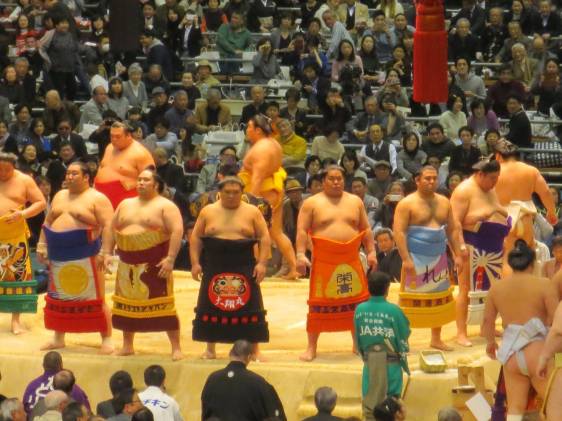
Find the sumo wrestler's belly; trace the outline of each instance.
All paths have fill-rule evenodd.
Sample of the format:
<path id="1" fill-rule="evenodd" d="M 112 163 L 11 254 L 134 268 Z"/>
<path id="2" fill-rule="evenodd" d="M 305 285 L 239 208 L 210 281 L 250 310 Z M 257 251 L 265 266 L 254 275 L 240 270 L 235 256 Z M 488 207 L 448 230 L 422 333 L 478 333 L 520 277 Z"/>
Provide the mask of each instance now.
<path id="1" fill-rule="evenodd" d="M 132 188 L 136 185 L 138 174 L 137 170 L 131 167 L 123 166 L 113 164 L 115 165 L 107 165 L 100 168 L 96 176 L 96 182 L 109 182 L 117 180 L 122 182 L 121 183 L 128 189 Z"/>
<path id="2" fill-rule="evenodd" d="M 94 227 L 97 225 L 95 216 L 86 212 L 81 212 L 65 212 L 59 215 L 51 224 L 49 228 L 54 231 L 61 231 L 77 229 L 86 229 Z"/>

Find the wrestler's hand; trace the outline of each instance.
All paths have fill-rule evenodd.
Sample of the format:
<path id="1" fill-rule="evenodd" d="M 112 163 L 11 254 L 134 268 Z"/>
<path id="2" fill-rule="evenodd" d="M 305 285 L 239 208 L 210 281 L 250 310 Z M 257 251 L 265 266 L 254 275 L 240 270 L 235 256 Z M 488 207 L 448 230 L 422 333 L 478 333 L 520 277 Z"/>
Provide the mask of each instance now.
<path id="1" fill-rule="evenodd" d="M 109 272 L 109 270 L 111 267 L 112 261 L 114 256 L 108 253 L 103 256 L 103 271 L 105 272 Z"/>
<path id="2" fill-rule="evenodd" d="M 371 271 L 377 270 L 376 269 L 378 265 L 378 264 L 376 256 L 376 253 L 373 251 L 367 254 L 367 263 Z"/>
<path id="3" fill-rule="evenodd" d="M 168 256 L 167 256 L 159 262 L 156 266 L 156 267 L 160 268 L 158 275 L 161 278 L 168 278 L 168 277 L 172 272 L 173 271 L 174 259 Z"/>
<path id="4" fill-rule="evenodd" d="M 488 343 L 486 347 L 486 352 L 489 357 L 494 360 L 496 359 L 496 351 L 498 348 L 498 346 L 496 342 L 495 341 L 491 343 Z"/>
<path id="5" fill-rule="evenodd" d="M 6 218 L 6 222 L 9 223 L 13 223 L 24 217 L 23 210 L 13 209 L 11 211 L 10 209 L 10 213 Z"/>
<path id="6" fill-rule="evenodd" d="M 544 379 L 546 378 L 548 367 L 548 358 L 541 354 L 539 357 L 538 363 L 537 365 L 536 374 L 539 378 Z"/>
<path id="7" fill-rule="evenodd" d="M 266 272 L 266 267 L 264 263 L 257 263 L 254 268 L 253 275 L 255 278 L 257 283 L 262 283 L 260 282 L 264 279 Z"/>
<path id="8" fill-rule="evenodd" d="M 558 223 L 558 218 L 555 214 L 551 213 L 547 213 L 546 218 L 549 223 L 554 226 L 555 225 Z"/>
<path id="9" fill-rule="evenodd" d="M 304 253 L 297 253 L 297 257 L 296 264 L 297 270 L 301 275 L 305 276 L 307 267 L 311 267 L 311 263 L 310 262 Z"/>
<path id="10" fill-rule="evenodd" d="M 464 260 L 463 256 L 459 255 L 457 255 L 456 257 L 455 255 L 454 262 L 457 270 L 457 274 L 458 273 L 462 272 L 462 269 L 464 264 Z"/>
<path id="11" fill-rule="evenodd" d="M 191 272 L 192 277 L 194 281 L 200 282 L 201 280 L 202 272 L 202 268 L 200 264 L 195 264 L 197 265 L 192 265 Z"/>
<path id="12" fill-rule="evenodd" d="M 39 262 L 40 263 L 44 265 L 48 265 L 48 254 L 46 246 L 40 246 L 38 245 L 36 252 L 37 258 Z"/>
<path id="13" fill-rule="evenodd" d="M 406 274 L 413 276 L 417 275 L 416 274 L 415 267 L 413 260 L 409 259 L 408 260 L 404 260 L 402 264 L 402 267 Z"/>

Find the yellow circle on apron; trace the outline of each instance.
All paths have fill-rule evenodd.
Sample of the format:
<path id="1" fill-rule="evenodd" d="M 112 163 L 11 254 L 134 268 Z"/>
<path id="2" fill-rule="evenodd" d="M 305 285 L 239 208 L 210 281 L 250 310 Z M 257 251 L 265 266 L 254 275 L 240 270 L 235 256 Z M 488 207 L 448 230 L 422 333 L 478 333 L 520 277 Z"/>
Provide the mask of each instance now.
<path id="1" fill-rule="evenodd" d="M 69 295 L 79 295 L 88 287 L 89 279 L 88 272 L 81 266 L 73 264 L 68 264 L 59 270 L 59 282 L 63 292 Z"/>

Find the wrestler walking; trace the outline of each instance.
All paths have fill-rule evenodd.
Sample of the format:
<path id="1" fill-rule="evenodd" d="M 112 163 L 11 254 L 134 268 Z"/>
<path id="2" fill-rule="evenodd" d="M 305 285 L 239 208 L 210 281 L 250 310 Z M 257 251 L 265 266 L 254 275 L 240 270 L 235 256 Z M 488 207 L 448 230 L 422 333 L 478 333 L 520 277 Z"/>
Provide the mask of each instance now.
<path id="1" fill-rule="evenodd" d="M 323 174 L 323 191 L 305 200 L 298 215 L 296 244 L 297 254 L 297 267 L 300 273 L 304 275 L 307 266 L 311 266 L 309 301 L 309 310 L 307 318 L 308 345 L 306 350 L 299 358 L 304 361 L 311 361 L 316 358 L 318 339 L 321 332 L 352 331 L 355 307 L 369 297 L 365 273 L 359 258 L 359 250 L 362 243 L 366 251 L 368 267 L 374 269 L 377 263 L 373 236 L 363 203 L 360 198 L 344 191 L 345 173 L 342 167 L 330 166 Z M 312 265 L 305 255 L 309 233 L 312 238 Z"/>
<path id="2" fill-rule="evenodd" d="M 531 387 L 535 390 L 540 398 L 545 399 L 546 379 L 537 376 L 539 357 L 544 346 L 547 333 L 547 327 L 551 325 L 558 303 L 556 286 L 548 278 L 540 278 L 533 275 L 535 260 L 535 252 L 522 240 L 517 240 L 514 249 L 508 254 L 508 262 L 513 270 L 513 274 L 492 285 L 488 293 L 482 330 L 487 342 L 486 352 L 490 358 L 497 359 L 502 363 L 507 395 L 507 421 L 521 421 L 525 412 Z M 505 330 L 499 350 L 495 338 L 495 321 L 499 313 Z"/>
<path id="3" fill-rule="evenodd" d="M 259 359 L 258 342 L 268 342 L 269 336 L 261 292 L 259 285 L 264 278 L 270 250 L 270 240 L 265 219 L 257 207 L 242 201 L 243 189 L 243 182 L 238 177 L 226 176 L 219 183 L 219 200 L 203 208 L 198 217 L 190 239 L 191 274 L 194 280 L 201 282 L 195 318 L 193 322 L 193 340 L 207 342 L 207 349 L 201 358 L 216 359 L 215 343 L 233 343 L 240 339 L 246 340 L 254 345 L 254 358 Z M 257 263 L 254 257 L 254 246 L 258 244 Z"/>
<path id="4" fill-rule="evenodd" d="M 0 312 L 12 312 L 11 329 L 13 334 L 20 334 L 23 330 L 20 320 L 20 312 L 36 312 L 37 302 L 36 283 L 32 281 L 33 274 L 31 266 L 30 255 L 27 239 L 29 231 L 25 220 L 38 214 L 46 208 L 46 202 L 41 192 L 32 178 L 15 169 L 17 158 L 14 154 L 0 153 L 0 247 L 2 251 L 0 258 L 0 283 L 3 291 L 11 290 L 9 282 L 22 283 L 18 286 L 29 297 L 25 300 L 13 300 L 16 294 L 9 296 L 4 293 L 0 293 Z"/>
<path id="5" fill-rule="evenodd" d="M 459 290 L 456 300 L 457 343 L 465 347 L 473 346 L 467 335 L 468 296 L 470 287 L 471 265 L 464 232 L 479 232 L 479 226 L 486 222 L 491 222 L 506 226 L 507 211 L 500 204 L 494 188 L 500 175 L 500 164 L 496 161 L 483 160 L 472 167 L 477 172 L 462 182 L 454 191 L 451 197 L 451 205 L 455 220 L 460 223 L 463 229 L 459 247 L 463 261 L 462 269 L 458 275 Z"/>
<path id="6" fill-rule="evenodd" d="M 102 340 L 100 353 L 107 354 L 112 353 L 110 311 L 105 302 L 104 271 L 110 261 L 111 249 L 111 222 L 113 210 L 109 199 L 91 187 L 92 178 L 89 166 L 79 161 L 71 164 L 67 169 L 65 180 L 66 188 L 61 190 L 54 196 L 42 230 L 37 248 L 38 257 L 49 264 L 50 277 L 44 313 L 45 328 L 54 330 L 54 339 L 43 346 L 42 350 L 65 348 L 65 333 L 101 332 Z"/>
<path id="7" fill-rule="evenodd" d="M 175 306 L 173 290 L 173 269 L 175 260 L 181 245 L 183 234 L 183 223 L 180 211 L 174 203 L 160 195 L 164 188 L 164 181 L 158 176 L 153 166 L 141 172 L 137 179 L 137 187 L 138 197 L 123 200 L 116 210 L 112 224 L 112 246 L 114 241 L 119 259 L 116 280 L 112 321 L 115 328 L 123 331 L 123 346 L 118 355 L 134 355 L 134 337 L 136 332 L 151 332 L 166 331 L 172 347 L 172 360 L 183 359 L 180 343 L 180 327 Z"/>
<path id="8" fill-rule="evenodd" d="M 395 235 L 396 244 L 402 259 L 403 280 L 401 290 L 416 294 L 425 295 L 429 301 L 432 295 L 446 293 L 445 298 L 440 297 L 439 302 L 445 305 L 431 303 L 430 307 L 434 307 L 432 320 L 418 322 L 415 314 L 409 315 L 410 323 L 412 327 L 431 327 L 431 338 L 430 347 L 451 352 L 452 348 L 444 343 L 441 338 L 442 325 L 454 320 L 454 308 L 452 304 L 452 296 L 449 272 L 447 265 L 446 249 L 447 239 L 453 251 L 456 266 L 460 271 L 463 263 L 460 254 L 459 233 L 460 227 L 453 217 L 453 213 L 448 199 L 444 196 L 436 194 L 438 174 L 434 167 L 425 166 L 415 178 L 417 190 L 399 202 L 395 212 L 393 231 Z M 418 238 L 414 230 L 433 236 L 428 244 L 424 244 L 423 239 Z M 435 255 L 434 261 L 438 262 L 435 266 L 421 261 L 423 256 Z M 432 244 L 439 244 L 439 249 L 433 254 L 431 249 Z M 415 249 L 417 240 L 423 249 L 423 253 Z M 433 272 L 434 279 L 430 281 L 429 269 Z M 439 267 L 439 262 L 444 262 L 444 266 Z"/>

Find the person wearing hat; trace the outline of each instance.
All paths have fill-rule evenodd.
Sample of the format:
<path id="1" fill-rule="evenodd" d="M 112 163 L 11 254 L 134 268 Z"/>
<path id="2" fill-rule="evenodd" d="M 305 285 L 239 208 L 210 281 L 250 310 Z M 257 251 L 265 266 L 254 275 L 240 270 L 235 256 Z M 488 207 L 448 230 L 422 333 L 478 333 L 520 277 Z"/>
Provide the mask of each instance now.
<path id="1" fill-rule="evenodd" d="M 369 193 L 376 198 L 381 202 L 385 196 L 392 182 L 391 172 L 392 168 L 389 162 L 384 160 L 376 162 L 374 166 L 374 173 L 375 177 L 369 181 L 368 188 Z"/>
<path id="2" fill-rule="evenodd" d="M 470 321 L 475 324 L 481 324 L 478 318 L 482 316 L 483 306 L 478 306 L 480 297 L 475 292 L 479 292 L 481 297 L 486 292 L 490 284 L 501 276 L 497 255 L 501 256 L 503 240 L 508 230 L 508 212 L 501 204 L 495 189 L 501 170 L 500 163 L 487 157 L 483 157 L 473 168 L 476 172 L 456 187 L 451 196 L 450 200 L 455 220 L 460 224 L 463 230 L 460 236 L 460 244 L 459 249 L 463 260 L 462 269 L 458 275 L 459 292 L 456 298 L 457 303 L 456 312 L 457 336 L 457 343 L 465 347 L 473 346 L 467 335 L 467 322 Z M 479 271 L 478 284 L 471 279 L 472 263 L 471 255 L 475 253 L 487 243 L 486 250 L 491 251 L 495 250 L 494 258 L 491 262 L 493 271 L 488 270 L 488 264 Z M 476 302 L 469 305 L 469 291 L 473 291 L 470 295 Z M 469 309 L 471 318 L 469 320 Z"/>
<path id="3" fill-rule="evenodd" d="M 232 343 L 240 339 L 246 339 L 254 345 L 254 354 L 258 357 L 258 342 L 269 342 L 269 332 L 259 283 L 264 279 L 270 248 L 270 239 L 266 222 L 258 208 L 242 201 L 244 185 L 240 178 L 233 176 L 226 176 L 219 183 L 220 200 L 203 208 L 199 214 L 190 239 L 191 272 L 193 279 L 201 283 L 192 332 L 193 340 L 207 342 L 207 348 L 202 357 L 208 359 L 216 359 L 216 343 Z M 254 247 L 257 242 L 259 251 L 257 261 L 254 256 Z"/>
<path id="4" fill-rule="evenodd" d="M 205 59 L 201 60 L 197 63 L 197 79 L 196 86 L 201 90 L 205 84 L 207 88 L 215 86 L 220 85 L 220 81 L 212 75 L 212 68 L 210 62 Z M 207 95 L 203 95 L 204 98 Z"/>
<path id="5" fill-rule="evenodd" d="M 287 179 L 285 187 L 286 197 L 283 203 L 283 230 L 294 246 L 296 239 L 296 230 L 298 214 L 303 202 L 303 193 L 304 189 L 298 179 Z"/>
<path id="6" fill-rule="evenodd" d="M 153 133 L 156 122 L 160 120 L 165 117 L 166 112 L 170 109 L 171 106 L 168 101 L 168 96 L 163 88 L 158 86 L 153 88 L 151 93 L 152 95 L 152 105 L 148 113 L 147 118 L 147 124 L 150 131 Z"/>

